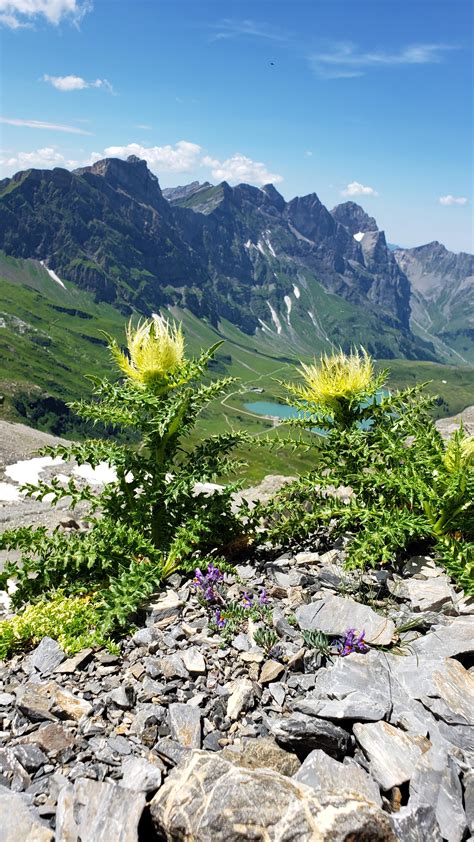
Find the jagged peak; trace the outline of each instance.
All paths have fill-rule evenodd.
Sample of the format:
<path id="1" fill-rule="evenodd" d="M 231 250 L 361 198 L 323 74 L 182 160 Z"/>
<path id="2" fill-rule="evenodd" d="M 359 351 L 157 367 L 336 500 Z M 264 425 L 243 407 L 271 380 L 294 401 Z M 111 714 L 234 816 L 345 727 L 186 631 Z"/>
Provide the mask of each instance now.
<path id="1" fill-rule="evenodd" d="M 348 201 L 337 205 L 330 211 L 335 220 L 346 227 L 352 235 L 364 234 L 370 232 L 378 232 L 378 227 L 375 218 L 369 216 L 365 210 L 358 204 L 352 201 Z"/>

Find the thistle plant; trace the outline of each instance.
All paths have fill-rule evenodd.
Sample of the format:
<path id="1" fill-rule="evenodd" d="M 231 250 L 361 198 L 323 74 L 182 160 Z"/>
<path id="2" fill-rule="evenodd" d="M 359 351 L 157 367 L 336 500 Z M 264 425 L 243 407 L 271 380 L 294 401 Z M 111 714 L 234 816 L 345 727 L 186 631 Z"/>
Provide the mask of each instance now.
<path id="1" fill-rule="evenodd" d="M 82 592 L 90 595 L 96 612 L 95 632 L 106 636 L 128 627 L 134 615 L 165 578 L 178 569 L 193 570 L 199 557 L 224 547 L 242 533 L 242 526 L 231 510 L 231 496 L 236 486 L 229 485 L 210 495 L 195 490 L 196 484 L 215 480 L 237 466 L 232 458 L 233 448 L 247 438 L 236 431 L 213 436 L 191 447 L 188 438 L 202 409 L 228 390 L 234 379 L 209 380 L 205 372 L 220 342 L 196 359 L 186 358 L 182 328 L 156 315 L 148 320 L 126 330 L 128 350 L 124 351 L 109 337 L 110 354 L 122 376 L 119 381 L 93 379 L 93 399 L 72 404 L 74 411 L 87 421 L 104 423 L 118 430 L 131 431 L 139 442 L 132 444 L 97 439 L 44 450 L 46 454 L 95 466 L 105 461 L 114 468 L 117 479 L 97 494 L 90 488 L 80 486 L 72 477 L 65 486 L 57 479 L 26 487 L 26 493 L 41 499 L 51 494 L 54 502 L 70 496 L 72 508 L 84 500 L 90 505 L 90 530 L 68 533 L 58 529 L 49 535 L 44 528 L 6 531 L 0 538 L 0 548 L 21 550 L 20 562 L 9 562 L 0 576 L 0 588 L 5 588 L 9 577 L 15 577 L 18 586 L 12 598 L 16 609 L 35 603 L 43 594 L 60 590 L 66 598 Z"/>
<path id="2" fill-rule="evenodd" d="M 310 432 L 316 427 L 323 428 L 325 437 L 312 435 L 312 443 L 302 446 L 317 449 L 314 469 L 283 489 L 270 504 L 259 508 L 255 514 L 267 520 L 267 537 L 280 544 L 305 537 L 323 524 L 336 523 L 335 534 L 351 531 L 354 536 L 348 546 L 346 563 L 349 568 L 375 566 L 393 561 L 412 546 L 423 545 L 426 551 L 432 551 L 466 593 L 474 593 L 474 439 L 466 436 L 462 427 L 445 445 L 429 413 L 434 400 L 425 396 L 422 385 L 392 393 L 385 388 L 388 372 L 375 373 L 366 351 L 323 357 L 320 364 L 300 367 L 303 383 L 288 384 L 290 402 L 301 411 L 299 417 L 287 422 Z M 349 501 L 343 501 L 333 490 L 342 486 L 350 486 L 353 493 Z"/>

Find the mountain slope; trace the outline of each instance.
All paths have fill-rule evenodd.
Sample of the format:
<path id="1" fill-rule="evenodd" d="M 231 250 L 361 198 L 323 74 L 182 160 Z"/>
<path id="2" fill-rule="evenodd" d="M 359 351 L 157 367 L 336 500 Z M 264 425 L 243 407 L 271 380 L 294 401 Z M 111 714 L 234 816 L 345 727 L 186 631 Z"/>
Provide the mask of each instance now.
<path id="1" fill-rule="evenodd" d="M 314 193 L 287 203 L 272 185 L 263 187 L 196 184 L 168 191 L 169 203 L 145 162 L 133 157 L 125 161 L 110 158 L 71 173 L 63 169 L 26 171 L 0 183 L 0 246 L 7 254 L 41 260 L 61 278 L 93 293 L 97 301 L 107 301 L 126 314 L 135 309 L 145 313 L 164 307 L 179 307 L 217 327 L 223 319 L 246 333 L 260 338 L 274 353 L 286 346 L 303 355 L 337 343 L 347 348 L 355 342 L 363 342 L 376 356 L 436 359 L 434 348 L 410 330 L 410 288 L 406 276 L 394 261 L 381 233 L 363 246 L 325 208 Z"/>
<path id="2" fill-rule="evenodd" d="M 451 350 L 453 361 L 457 357 L 460 361 L 474 363 L 474 256 L 466 253 L 454 254 L 437 241 L 419 247 L 410 249 L 397 249 L 394 253 L 397 262 L 410 281 L 412 292 L 412 313 L 411 322 L 413 331 L 430 340 L 443 351 Z"/>

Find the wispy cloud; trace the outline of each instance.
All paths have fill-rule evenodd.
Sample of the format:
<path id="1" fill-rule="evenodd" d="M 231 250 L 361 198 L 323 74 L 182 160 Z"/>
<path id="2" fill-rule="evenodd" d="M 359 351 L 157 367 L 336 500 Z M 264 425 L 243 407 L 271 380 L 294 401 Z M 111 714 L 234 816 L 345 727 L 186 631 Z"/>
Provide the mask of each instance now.
<path id="1" fill-rule="evenodd" d="M 439 197 L 439 203 L 444 206 L 461 205 L 461 206 L 466 205 L 468 201 L 467 197 L 456 197 L 450 194 L 445 196 Z"/>
<path id="2" fill-rule="evenodd" d="M 145 124 L 136 124 L 135 127 L 136 128 L 144 130 L 152 130 L 153 127 L 151 125 Z"/>
<path id="3" fill-rule="evenodd" d="M 102 79 L 98 78 L 91 81 L 87 81 L 83 78 L 75 75 L 59 76 L 52 76 L 45 74 L 41 80 L 49 83 L 59 91 L 66 92 L 81 90 L 90 88 L 103 89 L 112 94 L 115 93 L 111 84 L 107 79 Z"/>
<path id="4" fill-rule="evenodd" d="M 232 39 L 247 36 L 279 42 L 287 42 L 290 38 L 290 36 L 279 31 L 269 24 L 264 22 L 259 22 L 249 19 L 240 20 L 228 18 L 225 18 L 212 26 L 213 33 L 212 40 Z"/>
<path id="5" fill-rule="evenodd" d="M 51 123 L 43 121 L 19 119 L 13 118 L 0 117 L 0 123 L 21 127 L 26 127 L 36 129 L 40 129 L 63 132 L 67 133 L 85 135 L 91 135 L 92 133 L 82 129 L 72 126 Z"/>
<path id="6" fill-rule="evenodd" d="M 17 29 L 32 26 L 35 21 L 42 18 L 47 20 L 51 24 L 56 26 L 64 19 L 68 20 L 77 26 L 86 13 L 92 9 L 92 0 L 0 0 L 0 25 L 13 29 Z"/>
<path id="7" fill-rule="evenodd" d="M 78 166 L 78 161 L 74 160 L 68 159 L 54 147 L 45 147 L 29 152 L 17 152 L 10 156 L 0 157 L 0 166 L 9 171 L 17 171 L 23 169 L 61 167 L 70 168 Z"/>
<path id="8" fill-rule="evenodd" d="M 346 188 L 341 191 L 341 195 L 348 197 L 361 196 L 370 196 L 374 197 L 378 196 L 377 191 L 373 188 L 369 186 L 365 186 L 357 181 L 353 181 L 346 186 Z"/>
<path id="9" fill-rule="evenodd" d="M 351 42 L 336 42 L 326 50 L 312 53 L 309 57 L 309 62 L 311 67 L 317 75 L 323 78 L 350 78 L 364 75 L 368 70 L 376 68 L 439 63 L 443 60 L 444 53 L 457 48 L 455 46 L 439 43 L 412 44 L 395 51 L 388 51 L 381 49 L 364 51 Z"/>

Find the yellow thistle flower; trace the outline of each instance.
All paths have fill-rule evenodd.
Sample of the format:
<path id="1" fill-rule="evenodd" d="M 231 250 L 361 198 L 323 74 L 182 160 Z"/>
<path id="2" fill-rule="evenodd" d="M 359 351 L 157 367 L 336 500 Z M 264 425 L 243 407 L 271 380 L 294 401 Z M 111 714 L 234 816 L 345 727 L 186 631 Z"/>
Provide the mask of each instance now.
<path id="1" fill-rule="evenodd" d="M 161 316 L 154 314 L 151 319 L 141 322 L 134 329 L 130 321 L 126 333 L 129 356 L 122 352 L 116 343 L 111 344 L 110 349 L 113 357 L 124 374 L 131 379 L 146 386 L 164 385 L 169 375 L 176 371 L 184 359 L 184 338 L 181 326 L 171 323 Z"/>
<path id="2" fill-rule="evenodd" d="M 345 402 L 362 396 L 372 382 L 374 375 L 373 364 L 369 354 L 362 348 L 360 352 L 354 349 L 348 356 L 341 351 L 333 355 L 323 355 L 319 362 L 311 365 L 301 364 L 300 373 L 304 381 L 304 385 L 294 384 L 288 384 L 291 391 L 296 394 L 303 400 L 333 410 L 338 407 L 341 401 Z"/>
<path id="3" fill-rule="evenodd" d="M 465 438 L 461 438 L 457 435 L 453 435 L 447 443 L 444 456 L 444 463 L 447 471 L 451 473 L 457 469 L 464 469 L 471 465 L 474 465 L 474 436 L 470 436 Z"/>

